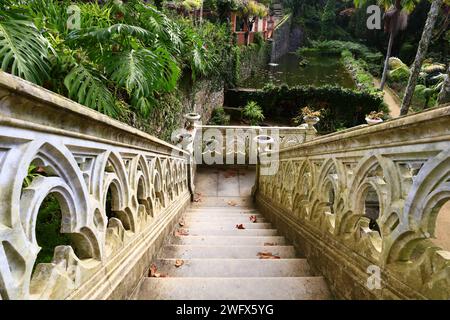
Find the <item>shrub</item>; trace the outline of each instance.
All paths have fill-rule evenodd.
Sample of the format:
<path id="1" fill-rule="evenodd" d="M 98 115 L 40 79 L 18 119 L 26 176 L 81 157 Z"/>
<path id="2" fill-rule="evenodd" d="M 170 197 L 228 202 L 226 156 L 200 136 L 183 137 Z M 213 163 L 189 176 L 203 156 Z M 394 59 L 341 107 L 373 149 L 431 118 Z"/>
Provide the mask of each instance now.
<path id="1" fill-rule="evenodd" d="M 252 126 L 259 125 L 265 118 L 262 108 L 254 101 L 249 101 L 242 111 L 243 118 L 249 121 Z"/>
<path id="2" fill-rule="evenodd" d="M 223 107 L 218 107 L 213 110 L 211 119 L 210 120 L 210 124 L 215 125 L 229 125 L 230 123 L 230 115 L 226 114 L 226 113 Z"/>
<path id="3" fill-rule="evenodd" d="M 389 79 L 391 82 L 398 83 L 407 83 L 408 80 L 411 72 L 407 66 L 403 65 L 389 72 Z"/>
<path id="4" fill-rule="evenodd" d="M 359 91 L 338 87 L 326 86 L 322 87 L 304 86 L 291 87 L 284 85 L 276 87 L 272 85 L 266 87 L 262 90 L 247 92 L 249 91 L 228 90 L 225 99 L 225 104 L 229 107 L 237 107 L 245 105 L 251 101 L 256 102 L 262 109 L 265 116 L 273 120 L 280 120 L 280 122 L 289 122 L 298 115 L 298 110 L 303 107 L 308 106 L 313 110 L 319 110 L 323 109 L 322 116 L 322 121 L 317 125 L 317 129 L 322 133 L 334 132 L 338 127 L 351 127 L 365 123 L 365 115 L 373 111 L 385 111 L 387 114 L 389 111 L 383 103 L 382 96 L 363 91 Z"/>

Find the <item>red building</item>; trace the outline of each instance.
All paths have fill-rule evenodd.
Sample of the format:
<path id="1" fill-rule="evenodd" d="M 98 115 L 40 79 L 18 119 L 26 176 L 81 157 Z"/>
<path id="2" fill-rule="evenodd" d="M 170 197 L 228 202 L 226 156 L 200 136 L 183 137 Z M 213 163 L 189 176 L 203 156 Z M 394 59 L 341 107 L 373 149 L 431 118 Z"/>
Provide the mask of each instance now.
<path id="1" fill-rule="evenodd" d="M 261 34 L 262 38 L 266 40 L 272 37 L 272 35 L 275 23 L 274 24 L 273 16 L 269 16 L 262 18 L 256 17 L 254 22 L 251 26 L 251 30 L 248 30 L 247 26 L 244 22 L 243 18 L 239 17 L 236 12 L 231 12 L 231 25 L 232 31 L 235 35 L 236 39 L 236 43 L 239 45 L 245 45 L 246 34 L 248 31 L 248 44 L 253 43 L 255 38 L 255 34 L 257 33 Z"/>

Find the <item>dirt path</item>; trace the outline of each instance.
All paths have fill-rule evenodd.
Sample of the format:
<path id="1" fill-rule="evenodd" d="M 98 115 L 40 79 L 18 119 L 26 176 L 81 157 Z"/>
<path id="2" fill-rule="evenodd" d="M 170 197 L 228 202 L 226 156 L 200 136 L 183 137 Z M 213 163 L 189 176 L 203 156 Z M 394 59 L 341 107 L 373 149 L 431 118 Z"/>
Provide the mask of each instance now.
<path id="1" fill-rule="evenodd" d="M 390 115 L 393 117 L 400 117 L 401 102 L 400 102 L 398 97 L 389 87 L 385 86 L 384 91 L 384 101 L 388 106 L 390 111 Z M 380 87 L 380 83 L 379 79 L 374 78 L 374 84 L 376 87 Z"/>

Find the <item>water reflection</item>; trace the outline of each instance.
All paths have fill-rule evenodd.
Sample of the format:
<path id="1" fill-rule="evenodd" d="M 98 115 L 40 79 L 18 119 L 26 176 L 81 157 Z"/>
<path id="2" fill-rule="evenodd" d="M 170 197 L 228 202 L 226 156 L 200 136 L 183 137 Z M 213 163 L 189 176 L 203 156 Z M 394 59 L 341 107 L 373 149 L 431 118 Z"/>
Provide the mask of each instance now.
<path id="1" fill-rule="evenodd" d="M 272 82 L 274 84 L 279 85 L 284 83 L 290 86 L 301 85 L 307 85 L 320 86 L 329 85 L 340 86 L 346 88 L 355 88 L 355 84 L 352 78 L 343 65 L 338 56 L 331 56 L 316 54 L 309 54 L 305 56 L 306 62 L 304 66 L 300 65 L 301 60 L 295 53 L 289 53 L 281 58 L 276 64 L 270 63 L 265 69 L 261 69 L 255 74 L 241 83 L 240 86 L 250 88 L 262 88 L 268 83 Z"/>

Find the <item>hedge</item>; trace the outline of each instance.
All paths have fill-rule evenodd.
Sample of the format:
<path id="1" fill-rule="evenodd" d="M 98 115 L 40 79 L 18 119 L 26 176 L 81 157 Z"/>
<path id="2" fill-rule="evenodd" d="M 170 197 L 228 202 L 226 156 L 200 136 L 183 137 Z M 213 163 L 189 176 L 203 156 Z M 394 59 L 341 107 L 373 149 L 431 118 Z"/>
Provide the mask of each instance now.
<path id="1" fill-rule="evenodd" d="M 314 110 L 324 109 L 322 121 L 318 124 L 317 129 L 322 133 L 333 132 L 340 129 L 351 127 L 365 123 L 365 116 L 372 111 L 384 111 L 388 113 L 387 107 L 383 103 L 383 99 L 379 96 L 364 92 L 330 86 L 317 87 L 309 86 L 304 86 L 288 87 L 287 85 L 277 86 L 267 86 L 261 90 L 242 90 L 234 89 L 226 91 L 225 100 L 225 106 L 230 107 L 240 108 L 244 106 L 250 101 L 255 101 L 261 106 L 266 117 L 271 119 L 285 122 L 287 124 L 293 124 L 291 119 L 297 116 L 301 108 L 307 106 Z"/>

